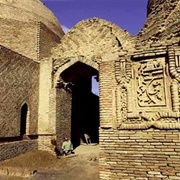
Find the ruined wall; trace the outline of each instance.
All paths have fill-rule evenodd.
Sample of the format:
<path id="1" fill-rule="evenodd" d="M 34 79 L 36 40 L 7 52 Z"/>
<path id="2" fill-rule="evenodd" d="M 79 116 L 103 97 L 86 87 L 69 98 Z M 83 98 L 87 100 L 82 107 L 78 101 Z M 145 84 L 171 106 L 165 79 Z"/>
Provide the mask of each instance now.
<path id="1" fill-rule="evenodd" d="M 20 132 L 20 126 L 21 108 L 24 103 L 28 104 L 27 130 L 27 134 L 37 134 L 38 106 L 38 98 L 39 90 L 38 92 L 39 84 L 39 64 L 29 59 L 11 51 L 7 49 L 0 45 L 0 98 L 1 96 L 0 103 L 0 129 L 1 129 L 0 133 L 0 137 L 8 137 L 19 136 Z"/>
<path id="2" fill-rule="evenodd" d="M 120 131 L 111 129 L 107 130 L 103 129 L 100 129 L 100 142 L 101 148 L 99 161 L 100 167 L 100 179 L 104 180 L 125 179 L 153 179 L 151 180 L 160 179 L 179 179 L 180 177 L 179 169 L 180 163 L 180 130 L 160 130 L 151 128 L 147 130 L 122 130 Z"/>
<path id="3" fill-rule="evenodd" d="M 6 47 L 27 57 L 31 59 L 37 60 L 38 56 L 37 51 L 38 53 L 38 40 L 37 36 L 38 32 L 38 24 L 33 22 L 29 23 L 21 22 L 21 21 L 2 19 L 0 18 L 1 29 L 0 30 L 0 36 L 1 34 L 0 43 L 1 45 Z"/>
<path id="4" fill-rule="evenodd" d="M 37 140 L 25 140 L 23 141 L 7 143 L 4 143 L 0 144 L 0 161 L 1 161 L 15 157 L 19 155 L 35 149 L 37 149 Z"/>
<path id="5" fill-rule="evenodd" d="M 180 9 L 179 0 L 150 0 L 148 1 L 147 12 L 147 18 L 143 28 L 142 29 L 139 33 L 137 37 L 138 37 L 137 42 L 138 46 L 148 46 L 149 44 L 153 44 L 161 41 L 161 44 L 163 41 L 164 45 L 168 41 L 172 42 L 173 41 L 177 42 L 176 41 L 176 40 L 179 36 L 180 32 L 179 31 L 180 23 L 179 25 Z"/>

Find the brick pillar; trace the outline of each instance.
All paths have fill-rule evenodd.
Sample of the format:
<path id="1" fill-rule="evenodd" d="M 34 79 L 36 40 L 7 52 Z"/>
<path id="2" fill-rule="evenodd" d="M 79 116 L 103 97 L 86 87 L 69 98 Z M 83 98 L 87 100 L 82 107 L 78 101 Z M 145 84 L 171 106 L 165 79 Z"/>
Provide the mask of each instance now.
<path id="1" fill-rule="evenodd" d="M 56 89 L 56 127 L 57 143 L 59 148 L 61 148 L 61 145 L 63 141 L 63 139 L 66 135 L 69 138 L 71 138 L 71 94 L 70 94 L 63 89 Z"/>
<path id="2" fill-rule="evenodd" d="M 100 93 L 99 91 L 100 109 L 100 127 L 103 128 L 108 128 L 112 127 L 113 124 L 112 119 L 113 121 L 112 117 L 114 116 L 113 111 L 114 99 L 113 101 L 114 93 L 113 93 L 115 81 L 114 74 L 114 66 L 112 62 L 113 61 L 104 61 L 99 64 L 99 87 Z"/>
<path id="3" fill-rule="evenodd" d="M 43 150 L 50 151 L 48 152 L 53 152 L 54 147 L 51 143 L 51 138 L 55 135 L 56 131 L 54 130 L 56 130 L 55 125 L 56 127 L 56 115 L 55 117 L 56 109 L 56 90 L 55 88 L 51 88 L 52 84 L 52 79 L 51 75 L 52 71 L 52 62 L 48 59 L 43 59 L 40 64 L 40 78 L 39 97 L 39 107 L 38 126 L 38 149 Z"/>

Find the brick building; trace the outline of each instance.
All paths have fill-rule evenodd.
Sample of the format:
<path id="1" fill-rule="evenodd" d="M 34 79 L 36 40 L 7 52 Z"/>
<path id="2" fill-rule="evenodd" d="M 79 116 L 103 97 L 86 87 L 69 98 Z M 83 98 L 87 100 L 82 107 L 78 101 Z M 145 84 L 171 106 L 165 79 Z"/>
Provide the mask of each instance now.
<path id="1" fill-rule="evenodd" d="M 35 148 L 51 151 L 50 138 L 57 134 L 59 147 L 64 136 L 72 137 L 73 144 L 78 147 L 82 133 L 87 132 L 91 135 L 93 142 L 100 142 L 100 156 L 99 161 L 100 179 L 173 179 L 180 178 L 179 168 L 180 164 L 180 63 L 180 0 L 149 0 L 147 7 L 147 20 L 141 31 L 135 37 L 109 21 L 97 18 L 86 19 L 78 23 L 65 35 L 55 16 L 38 0 L 31 0 L 30 2 L 14 0 L 0 0 L 0 23 L 1 27 L 0 32 L 1 36 L 0 43 L 0 120 L 1 160 L 17 155 Z M 96 76 L 99 83 L 99 98 L 91 92 L 91 76 Z M 21 140 L 24 134 L 28 136 L 29 140 Z"/>

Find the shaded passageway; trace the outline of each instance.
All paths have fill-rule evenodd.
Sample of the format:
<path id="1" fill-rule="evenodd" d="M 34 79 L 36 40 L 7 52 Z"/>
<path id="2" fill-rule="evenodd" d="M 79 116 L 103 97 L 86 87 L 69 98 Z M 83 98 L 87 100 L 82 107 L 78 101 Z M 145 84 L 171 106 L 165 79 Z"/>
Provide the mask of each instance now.
<path id="1" fill-rule="evenodd" d="M 99 125 L 99 97 L 96 95 L 92 93 L 92 83 L 91 79 L 94 75 L 98 76 L 98 71 L 91 67 L 83 63 L 79 62 L 78 62 L 73 65 L 61 73 L 61 76 L 65 82 L 72 82 L 73 86 L 72 87 L 72 96 L 71 117 L 71 139 L 75 147 L 79 146 L 82 140 L 83 142 L 84 140 L 84 133 L 86 133 L 91 137 L 91 141 L 94 143 L 98 143 L 99 141 L 99 135 L 98 131 Z"/>

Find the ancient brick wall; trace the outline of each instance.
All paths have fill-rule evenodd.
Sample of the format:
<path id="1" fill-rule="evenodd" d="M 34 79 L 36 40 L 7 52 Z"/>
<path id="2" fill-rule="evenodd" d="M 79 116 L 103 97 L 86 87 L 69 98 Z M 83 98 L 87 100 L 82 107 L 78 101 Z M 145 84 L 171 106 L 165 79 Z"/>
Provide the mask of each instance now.
<path id="1" fill-rule="evenodd" d="M 38 106 L 38 98 L 39 90 L 38 92 L 39 84 L 39 64 L 29 59 L 11 51 L 1 46 L 0 47 L 0 98 L 1 96 L 0 103 L 0 123 L 1 121 L 0 127 L 1 131 L 0 132 L 0 137 L 9 137 L 18 136 L 20 133 L 20 128 L 21 108 L 24 103 L 26 103 L 28 107 L 28 125 L 27 134 L 37 134 Z"/>
<path id="2" fill-rule="evenodd" d="M 51 143 L 51 140 L 55 138 L 57 141 L 57 145 L 59 149 L 60 150 L 61 150 L 62 142 L 64 141 L 64 137 L 66 136 L 70 138 L 71 138 L 71 94 L 70 94 L 63 89 L 53 88 L 49 90 L 49 106 L 48 113 L 47 117 L 42 118 L 42 121 L 38 122 L 39 123 L 38 134 L 39 134 L 38 141 L 38 149 L 48 151 L 53 154 L 54 154 L 54 147 Z M 40 128 L 43 127 L 42 129 Z"/>
<path id="3" fill-rule="evenodd" d="M 0 44 L 12 50 L 29 58 L 37 60 L 37 41 L 38 27 L 37 23 L 27 23 L 14 20 L 0 19 L 1 28 L 0 31 L 1 36 L 0 40 Z"/>
<path id="4" fill-rule="evenodd" d="M 65 34 L 60 26 L 58 20 L 50 10 L 45 6 L 44 6 L 42 2 L 38 0 L 24 1 L 11 1 L 1 0 L 0 3 L 0 11 L 2 12 L 0 15 L 0 17 L 7 20 L 7 19 L 11 19 L 16 20 L 22 22 L 30 23 L 31 22 L 40 22 L 44 23 L 48 27 L 55 33 L 60 37 Z"/>
<path id="5" fill-rule="evenodd" d="M 151 128 L 147 130 L 122 130 L 120 131 L 111 129 L 107 130 L 103 129 L 100 129 L 100 141 L 101 145 L 100 160 L 100 178 L 105 180 L 112 179 L 150 179 L 154 180 L 159 179 L 180 179 L 180 172 L 179 174 L 180 166 L 180 130 L 159 130 Z"/>
<path id="6" fill-rule="evenodd" d="M 137 37 L 137 41 L 138 47 L 141 43 L 141 46 L 147 46 L 150 44 L 154 44 L 161 40 L 162 43 L 163 41 L 163 44 L 167 44 L 167 41 L 172 42 L 172 41 L 176 42 L 176 38 L 179 37 L 179 23 L 180 11 L 179 0 L 172 0 L 174 1 L 168 0 L 150 0 L 148 1 L 147 12 L 147 17 L 146 22 L 144 26 Z"/>
<path id="7" fill-rule="evenodd" d="M 100 115 L 101 123 L 100 121 L 101 127 L 112 127 L 115 116 L 114 112 L 115 100 L 114 94 L 113 92 L 115 84 L 114 71 L 114 63 L 113 65 L 112 61 L 104 61 L 106 62 L 101 62 L 99 66 L 99 76 L 100 84 L 99 82 L 100 96 Z M 111 121 L 108 120 L 111 119 Z"/>
<path id="8" fill-rule="evenodd" d="M 51 48 L 55 46 L 60 42 L 60 38 L 56 34 L 43 24 L 41 23 L 39 23 L 39 43 L 38 41 L 39 45 L 38 44 L 39 48 L 39 57 L 40 59 L 46 57 L 50 56 L 51 54 Z"/>
<path id="9" fill-rule="evenodd" d="M 19 155 L 35 149 L 37 149 L 37 140 L 26 140 L 22 141 L 18 141 L 16 142 L 6 143 L 0 144 L 0 161 L 1 161 L 12 158 Z"/>
<path id="10" fill-rule="evenodd" d="M 58 147 L 61 149 L 62 142 L 64 141 L 64 137 L 67 136 L 69 138 L 71 138 L 71 94 L 70 94 L 63 89 L 57 89 L 56 94 L 56 127 L 56 131 Z"/>

